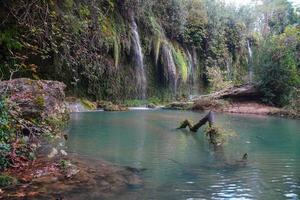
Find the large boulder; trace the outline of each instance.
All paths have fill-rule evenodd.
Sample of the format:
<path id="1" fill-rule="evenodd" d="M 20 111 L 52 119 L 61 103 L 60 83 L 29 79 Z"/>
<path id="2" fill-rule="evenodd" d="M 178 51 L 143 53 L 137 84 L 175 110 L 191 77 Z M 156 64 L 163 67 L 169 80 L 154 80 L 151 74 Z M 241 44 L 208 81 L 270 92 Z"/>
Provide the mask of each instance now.
<path id="1" fill-rule="evenodd" d="M 39 119 L 44 120 L 50 117 L 57 119 L 63 118 L 67 115 L 68 111 L 64 101 L 65 99 L 64 89 L 66 88 L 65 84 L 57 81 L 35 80 L 24 78 L 20 78 L 7 81 L 0 81 L 0 95 L 6 97 L 10 102 L 14 103 L 19 107 L 21 116 L 26 119 Z"/>

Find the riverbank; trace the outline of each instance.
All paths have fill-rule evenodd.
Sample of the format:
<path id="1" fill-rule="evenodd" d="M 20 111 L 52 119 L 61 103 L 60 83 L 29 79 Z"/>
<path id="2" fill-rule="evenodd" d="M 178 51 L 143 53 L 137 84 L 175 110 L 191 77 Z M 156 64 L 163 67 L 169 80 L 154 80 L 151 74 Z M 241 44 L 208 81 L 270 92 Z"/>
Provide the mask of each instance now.
<path id="1" fill-rule="evenodd" d="M 166 109 L 185 110 L 200 111 L 204 111 L 211 110 L 215 112 L 233 113 L 244 114 L 263 115 L 267 115 L 283 117 L 295 119 L 300 119 L 300 114 L 297 110 L 285 107 L 286 108 L 281 108 L 274 106 L 269 105 L 261 101 L 262 97 L 258 90 L 255 86 L 251 85 L 247 85 L 243 86 L 235 87 L 206 95 L 198 96 L 190 100 L 181 101 L 173 102 L 165 106 Z"/>
<path id="2" fill-rule="evenodd" d="M 20 199 L 24 198 L 37 199 L 73 199 L 71 200 L 81 199 L 81 193 L 85 194 L 87 193 L 96 198 L 105 198 L 120 194 L 126 190 L 130 186 L 138 187 L 142 185 L 142 182 L 138 175 L 139 171 L 128 167 L 117 166 L 102 160 L 93 160 L 77 156 L 79 155 L 71 155 L 67 156 L 62 156 L 51 159 L 47 158 L 47 156 L 41 156 L 39 157 L 27 167 L 20 169 L 10 169 L 4 173 L 15 177 L 18 181 L 13 185 L 1 189 L 0 198 L 7 199 Z"/>
<path id="3" fill-rule="evenodd" d="M 65 148 L 65 141 L 69 137 L 62 131 L 69 119 L 69 110 L 65 100 L 65 95 L 64 90 L 66 86 L 62 83 L 57 81 L 34 80 L 23 78 L 0 82 L 0 118 L 1 122 L 0 127 L 0 144 L 4 147 L 0 149 L 0 199 L 66 199 L 76 199 L 79 195 L 78 191 L 91 192 L 97 198 L 101 198 L 118 194 L 125 190 L 128 186 L 141 184 L 138 174 L 138 170 L 130 167 L 126 167 L 116 166 L 110 163 L 99 160 L 90 160 L 74 155 L 69 155 Z M 88 104 L 87 100 L 81 103 Z"/>

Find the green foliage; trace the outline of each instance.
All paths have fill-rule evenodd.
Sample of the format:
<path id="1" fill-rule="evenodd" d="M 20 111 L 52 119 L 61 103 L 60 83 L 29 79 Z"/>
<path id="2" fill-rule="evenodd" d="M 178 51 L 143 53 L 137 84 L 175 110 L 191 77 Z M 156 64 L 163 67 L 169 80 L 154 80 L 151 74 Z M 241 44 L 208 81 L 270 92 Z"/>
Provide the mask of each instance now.
<path id="1" fill-rule="evenodd" d="M 227 89 L 233 86 L 232 82 L 227 80 L 226 79 L 226 72 L 223 72 L 220 68 L 216 67 L 210 67 L 212 68 L 208 68 L 208 79 L 210 83 L 210 87 L 211 91 L 218 91 L 223 89 Z"/>
<path id="2" fill-rule="evenodd" d="M 8 186 L 15 185 L 17 182 L 16 178 L 13 177 L 6 174 L 0 174 L 0 187 L 6 187 Z"/>
<path id="3" fill-rule="evenodd" d="M 9 120 L 8 111 L 5 102 L 5 100 L 0 99 L 0 143 L 5 143 L 9 141 Z"/>
<path id="4" fill-rule="evenodd" d="M 153 40 L 153 49 L 155 57 L 155 64 L 159 63 L 158 62 L 160 51 L 161 46 L 164 39 L 165 38 L 164 33 L 161 26 L 160 26 L 155 18 L 156 17 L 150 16 L 149 19 L 152 31 L 154 33 Z"/>
<path id="5" fill-rule="evenodd" d="M 213 144 L 218 146 L 226 143 L 230 137 L 232 137 L 236 135 L 236 133 L 235 132 L 231 130 L 227 130 L 222 127 L 214 125 L 212 126 L 207 126 L 204 131 L 209 138 L 210 142 Z"/>
<path id="6" fill-rule="evenodd" d="M 11 166 L 24 166 L 25 162 L 31 160 L 35 158 L 35 153 L 34 155 L 35 147 L 28 143 L 28 139 L 21 134 L 24 126 L 27 122 L 30 126 L 34 126 L 36 122 L 33 120 L 27 121 L 24 119 L 20 119 L 20 116 L 18 115 L 19 109 L 17 106 L 8 100 L 0 99 L 0 170 L 3 170 Z"/>
<path id="7" fill-rule="evenodd" d="M 0 31 L 0 45 L 2 45 L 8 49 L 13 50 L 20 50 L 23 46 L 17 37 L 18 32 L 17 31 L 15 28 L 10 28 L 12 29 L 3 30 L 5 31 Z"/>
<path id="8" fill-rule="evenodd" d="M 186 56 L 183 49 L 181 49 L 179 45 L 175 43 L 174 45 L 173 43 L 173 47 L 172 51 L 174 60 L 177 67 L 181 73 L 181 77 L 183 82 L 186 83 L 188 76 L 188 66 Z"/>
<path id="9" fill-rule="evenodd" d="M 298 46 L 300 45 L 299 27 L 287 27 L 284 33 L 279 35 L 271 36 L 262 46 L 259 52 L 259 58 L 260 62 L 259 64 L 260 68 L 259 72 L 260 78 L 260 88 L 264 95 L 265 101 L 279 106 L 283 106 L 289 103 L 292 97 L 291 95 L 295 88 L 299 88 L 300 84 L 299 69 L 299 57 L 296 56 L 299 55 L 299 50 Z"/>
<path id="10" fill-rule="evenodd" d="M 266 56 L 259 55 L 260 59 L 254 59 L 255 65 L 260 66 L 261 60 L 273 60 L 271 53 L 267 53 L 267 45 L 277 41 L 261 44 L 268 39 L 283 32 L 288 24 L 296 27 L 299 22 L 299 15 L 287 0 L 265 1 L 254 6 L 245 6 L 238 8 L 226 4 L 219 0 L 147 0 L 143 1 L 133 0 L 120 1 L 112 0 L 80 1 L 68 0 L 58 1 L 36 1 L 30 0 L 25 2 L 15 1 L 0 2 L 0 36 L 0 79 L 9 79 L 12 71 L 18 71 L 12 77 L 25 77 L 60 80 L 66 83 L 69 94 L 85 98 L 111 100 L 136 98 L 135 68 L 132 56 L 132 45 L 130 29 L 130 24 L 133 16 L 137 23 L 142 44 L 148 84 L 148 96 L 156 95 L 171 96 L 166 75 L 162 73 L 161 66 L 166 58 L 159 59 L 161 55 L 161 48 L 165 41 L 173 41 L 174 45 L 173 56 L 180 76 L 177 83 L 178 88 L 177 95 L 182 91 L 186 91 L 189 83 L 188 77 L 196 77 L 208 86 L 210 75 L 208 69 L 218 67 L 222 73 L 230 64 L 230 71 L 224 81 L 231 81 L 235 84 L 241 84 L 246 83 L 249 59 L 246 41 L 250 41 L 257 55 L 266 51 Z M 195 50 L 197 55 L 192 58 L 201 68 L 194 70 L 192 75 L 189 71 L 186 52 Z M 280 58 L 280 65 L 293 65 L 293 51 Z M 265 82 L 266 90 L 273 87 Z M 258 67 L 255 73 L 261 73 Z"/>
<path id="11" fill-rule="evenodd" d="M 184 35 L 185 42 L 186 42 L 201 48 L 201 44 L 204 38 L 205 40 L 207 32 L 206 27 L 208 23 L 207 13 L 205 9 L 202 1 L 194 0 L 188 0 L 186 3 L 186 8 L 188 11 L 187 18 L 185 26 Z"/>
<path id="12" fill-rule="evenodd" d="M 68 169 L 70 167 L 71 163 L 69 160 L 65 160 L 63 159 L 59 161 L 59 165 L 60 169 L 64 171 Z"/>
<path id="13" fill-rule="evenodd" d="M 72 0 L 65 0 L 63 1 L 65 9 L 70 10 L 72 9 L 74 5 L 74 1 Z"/>
<path id="14" fill-rule="evenodd" d="M 81 104 L 86 108 L 90 110 L 95 110 L 96 109 L 96 105 L 92 102 L 86 99 L 80 99 Z"/>
<path id="15" fill-rule="evenodd" d="M 91 15 L 91 13 L 87 5 L 85 5 L 81 4 L 79 7 L 79 16 L 82 18 L 89 18 Z"/>
<path id="16" fill-rule="evenodd" d="M 184 30 L 184 25 L 186 21 L 187 10 L 185 8 L 184 2 L 180 0 L 176 0 L 162 1 L 156 0 L 153 6 L 153 10 L 154 14 L 158 17 L 166 33 L 171 39 L 178 38 L 183 34 Z"/>
<path id="17" fill-rule="evenodd" d="M 6 156 L 10 152 L 11 148 L 10 141 L 12 137 L 11 132 L 11 128 L 9 123 L 9 119 L 8 110 L 5 101 L 6 100 L 0 99 L 0 170 L 5 168 L 9 166 L 9 161 Z"/>
<path id="18" fill-rule="evenodd" d="M 167 102 L 169 101 L 164 101 L 160 98 L 154 96 L 152 97 L 151 97 L 146 100 L 133 99 L 129 100 L 125 100 L 123 103 L 125 106 L 130 107 L 134 107 L 143 106 L 151 104 L 158 105 L 162 105 L 166 103 Z"/>

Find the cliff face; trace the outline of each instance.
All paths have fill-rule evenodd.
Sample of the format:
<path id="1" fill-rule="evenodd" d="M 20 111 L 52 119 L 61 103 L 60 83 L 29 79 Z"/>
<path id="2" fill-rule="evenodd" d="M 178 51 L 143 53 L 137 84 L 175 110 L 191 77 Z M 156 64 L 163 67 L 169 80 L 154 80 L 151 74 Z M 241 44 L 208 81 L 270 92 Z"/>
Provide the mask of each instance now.
<path id="1" fill-rule="evenodd" d="M 0 1 L 0 29 L 0 61 L 5 64 L 0 66 L 7 80 L 11 71 L 18 70 L 13 77 L 26 77 L 56 80 L 64 82 L 67 86 L 68 92 L 75 96 L 85 96 L 95 99 L 106 99 L 111 100 L 156 97 L 173 97 L 198 93 L 200 88 L 207 79 L 207 69 L 211 67 L 220 68 L 226 76 L 236 82 L 242 82 L 247 73 L 247 34 L 243 22 L 239 22 L 233 17 L 225 18 L 216 14 L 220 11 L 217 3 L 209 3 L 205 1 L 158 1 L 144 1 L 128 0 L 124 1 L 112 0 L 89 0 L 38 1 L 28 0 L 30 1 Z"/>

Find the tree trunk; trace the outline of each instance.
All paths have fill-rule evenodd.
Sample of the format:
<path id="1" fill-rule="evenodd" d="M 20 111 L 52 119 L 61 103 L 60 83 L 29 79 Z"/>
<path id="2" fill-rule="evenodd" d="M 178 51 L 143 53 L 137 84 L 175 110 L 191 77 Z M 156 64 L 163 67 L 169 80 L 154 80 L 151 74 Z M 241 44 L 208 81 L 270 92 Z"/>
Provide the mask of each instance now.
<path id="1" fill-rule="evenodd" d="M 194 125 L 192 125 L 190 121 L 186 119 L 181 125 L 181 126 L 177 128 L 180 129 L 184 128 L 189 127 L 190 131 L 194 132 L 198 132 L 196 131 L 202 126 L 208 122 L 210 127 L 214 124 L 215 120 L 214 113 L 212 111 L 208 111 L 210 112 L 197 123 Z"/>
<path id="2" fill-rule="evenodd" d="M 261 95 L 260 93 L 254 85 L 246 85 L 242 86 L 234 87 L 222 90 L 208 95 L 203 95 L 193 99 L 191 100 L 195 102 L 197 101 L 205 98 L 210 99 L 216 99 L 229 98 L 233 99 L 238 98 L 247 98 L 260 97 Z"/>

